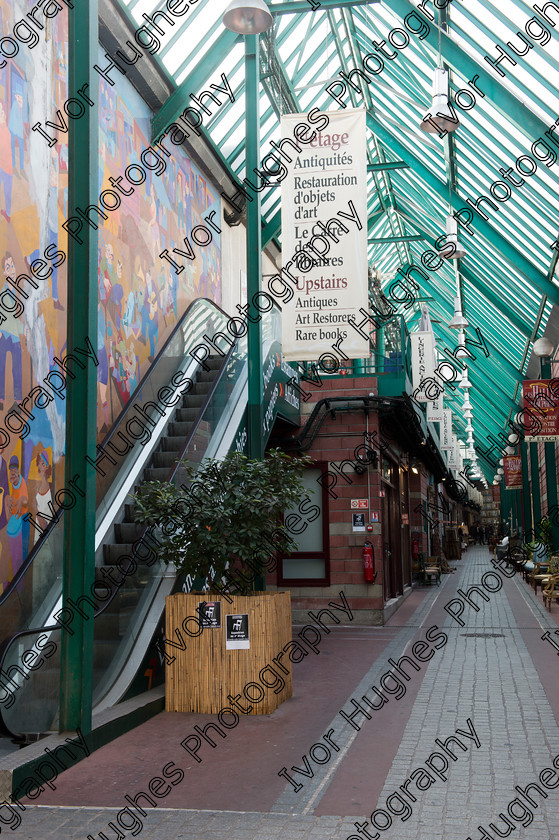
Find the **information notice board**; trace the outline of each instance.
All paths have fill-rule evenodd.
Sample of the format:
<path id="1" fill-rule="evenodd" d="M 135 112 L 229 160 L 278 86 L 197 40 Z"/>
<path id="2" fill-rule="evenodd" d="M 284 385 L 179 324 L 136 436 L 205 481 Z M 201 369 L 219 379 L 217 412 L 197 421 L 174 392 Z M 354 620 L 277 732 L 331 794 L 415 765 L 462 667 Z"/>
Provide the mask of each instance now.
<path id="1" fill-rule="evenodd" d="M 296 280 L 293 284 L 293 298 L 282 301 L 282 341 L 284 358 L 289 361 L 317 361 L 326 353 L 328 359 L 365 358 L 369 356 L 369 325 L 360 331 L 349 325 L 350 318 L 358 324 L 363 323 L 368 309 L 366 121 L 364 109 L 349 109 L 339 112 L 315 113 L 313 121 L 317 127 L 312 129 L 305 121 L 309 115 L 291 114 L 282 116 L 282 137 L 297 143 L 300 153 L 289 144 L 289 152 L 292 162 L 287 165 L 288 173 L 282 182 L 282 264 Z M 338 342 L 339 352 L 332 348 Z"/>

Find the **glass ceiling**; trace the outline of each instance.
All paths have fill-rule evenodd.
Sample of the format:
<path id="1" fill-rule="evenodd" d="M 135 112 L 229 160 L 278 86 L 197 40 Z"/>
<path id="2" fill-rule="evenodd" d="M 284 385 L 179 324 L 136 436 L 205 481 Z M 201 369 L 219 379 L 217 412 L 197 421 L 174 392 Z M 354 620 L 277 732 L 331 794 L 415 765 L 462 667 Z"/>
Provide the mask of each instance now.
<path id="1" fill-rule="evenodd" d="M 521 379 L 527 368 L 532 342 L 544 332 L 553 304 L 559 304 L 559 279 L 552 270 L 552 243 L 558 239 L 559 131 L 546 135 L 559 113 L 559 92 L 552 81 L 558 77 L 559 12 L 547 3 L 548 21 L 522 0 L 450 2 L 442 12 L 426 1 L 423 14 L 408 0 L 366 3 L 326 0 L 313 12 L 310 2 L 268 2 L 275 19 L 274 30 L 262 36 L 261 157 L 271 150 L 270 140 L 280 140 L 280 113 L 339 109 L 325 88 L 343 72 L 360 69 L 369 79 L 352 76 L 360 91 L 350 89 L 344 99 L 347 106 L 368 108 L 368 173 L 369 262 L 380 274 L 382 288 L 387 291 L 399 268 L 421 264 L 421 257 L 445 231 L 446 215 L 489 193 L 493 181 L 505 182 L 494 189 L 493 205 L 482 203 L 487 220 L 474 213 L 471 235 L 461 227 L 459 237 L 468 254 L 460 263 L 449 262 L 421 282 L 421 300 L 403 313 L 411 330 L 417 329 L 422 301 L 428 304 L 440 353 L 458 346 L 458 333 L 447 326 L 453 314 L 457 283 L 461 284 L 464 312 L 470 324 L 468 334 L 473 340 L 479 328 L 489 351 L 471 347 L 476 358 L 469 363 L 476 446 L 484 450 L 487 437 L 502 432 L 518 401 Z M 176 82 L 178 91 L 176 115 L 183 110 L 191 92 L 197 93 L 224 73 L 235 93 L 235 102 L 224 104 L 204 126 L 238 178 L 244 178 L 244 49 L 241 39 L 225 29 L 220 20 L 229 0 L 191 0 L 191 8 L 163 38 L 157 58 Z M 433 74 L 439 62 L 450 72 L 451 91 L 470 91 L 459 95 L 459 128 L 445 139 L 420 131 L 419 124 L 430 106 Z M 281 242 L 280 190 L 272 186 L 261 193 L 265 240 Z M 153 0 L 122 0 L 136 28 L 143 16 L 166 6 Z M 462 391 L 450 391 L 446 404 L 454 411 L 459 438 L 464 432 Z M 376 76 L 362 67 L 364 55 L 381 56 L 385 68 Z M 480 458 L 480 467 L 490 481 L 494 470 Z M 492 66 L 500 54 L 497 43 L 512 57 Z M 375 46 L 388 39 L 382 55 Z M 524 154 L 519 170 L 514 164 Z"/>

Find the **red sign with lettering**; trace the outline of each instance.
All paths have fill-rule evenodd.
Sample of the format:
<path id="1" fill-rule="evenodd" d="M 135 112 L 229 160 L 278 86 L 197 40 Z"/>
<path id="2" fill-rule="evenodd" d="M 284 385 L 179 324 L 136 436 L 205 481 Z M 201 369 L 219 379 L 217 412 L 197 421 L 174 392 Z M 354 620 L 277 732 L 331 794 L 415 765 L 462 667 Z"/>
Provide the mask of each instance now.
<path id="1" fill-rule="evenodd" d="M 508 489 L 522 489 L 522 463 L 520 455 L 511 455 L 503 457 L 505 488 Z"/>
<path id="2" fill-rule="evenodd" d="M 523 382 L 523 405 L 522 420 L 524 427 L 526 442 L 554 442 L 559 440 L 559 379 L 550 380 L 528 380 Z"/>

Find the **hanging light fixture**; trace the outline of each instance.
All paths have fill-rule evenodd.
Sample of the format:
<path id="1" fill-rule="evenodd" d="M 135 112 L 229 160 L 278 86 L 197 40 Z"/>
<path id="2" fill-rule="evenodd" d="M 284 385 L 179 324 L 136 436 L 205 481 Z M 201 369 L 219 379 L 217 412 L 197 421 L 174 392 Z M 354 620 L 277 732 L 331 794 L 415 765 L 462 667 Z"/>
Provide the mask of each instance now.
<path id="1" fill-rule="evenodd" d="M 465 419 L 471 420 L 473 417 L 471 410 L 466 410 L 463 415 Z"/>
<path id="2" fill-rule="evenodd" d="M 464 367 L 462 375 L 462 377 L 459 383 L 459 387 L 463 389 L 469 389 L 471 388 L 471 384 L 468 378 L 468 371 L 467 367 Z"/>
<path id="3" fill-rule="evenodd" d="M 469 420 L 465 428 L 466 433 L 467 432 L 473 432 L 473 427 L 470 421 Z"/>
<path id="4" fill-rule="evenodd" d="M 515 433 L 513 433 L 509 435 L 507 439 L 510 444 L 514 446 L 516 446 L 520 440 L 520 436 Z"/>
<path id="5" fill-rule="evenodd" d="M 420 129 L 425 132 L 438 134 L 444 131 L 449 132 L 455 131 L 459 127 L 460 123 L 454 111 L 454 115 L 449 106 L 449 86 L 448 71 L 438 66 L 435 70 L 432 92 L 432 102 L 431 107 L 424 117 L 420 125 Z"/>
<path id="6" fill-rule="evenodd" d="M 469 401 L 469 396 L 466 392 L 465 399 L 463 404 L 463 408 L 467 410 L 472 410 L 472 406 L 470 400 Z"/>
<path id="7" fill-rule="evenodd" d="M 533 347 L 533 351 L 536 356 L 541 357 L 548 357 L 552 355 L 555 346 L 553 342 L 547 338 L 541 337 L 534 342 Z"/>
<path id="8" fill-rule="evenodd" d="M 497 471 L 497 473 L 500 477 L 501 476 L 504 474 L 504 470 L 503 467 L 499 467 Z"/>
<path id="9" fill-rule="evenodd" d="M 258 34 L 270 29 L 273 23 L 273 18 L 266 3 L 262 0 L 232 0 L 222 17 L 222 22 L 226 28 L 236 33 L 245 35 Z"/>
<path id="10" fill-rule="evenodd" d="M 511 446 L 507 446 L 504 451 L 507 455 L 513 455 L 515 452 L 515 447 Z"/>
<path id="11" fill-rule="evenodd" d="M 458 241 L 458 224 L 456 219 L 452 215 L 448 215 L 446 221 L 446 240 L 443 246 L 443 248 L 450 245 L 453 247 L 448 249 L 448 253 L 441 253 L 441 256 L 447 259 L 457 260 L 466 256 L 466 251 L 464 246 Z"/>
<path id="12" fill-rule="evenodd" d="M 450 322 L 448 326 L 453 329 L 463 330 L 469 326 L 469 323 L 462 313 L 460 298 L 461 297 L 457 296 L 454 301 L 454 315 Z"/>
<path id="13" fill-rule="evenodd" d="M 459 333 L 458 340 L 459 346 L 454 355 L 457 358 L 468 358 L 470 355 L 465 346 L 466 340 L 466 334 L 462 329 Z"/>

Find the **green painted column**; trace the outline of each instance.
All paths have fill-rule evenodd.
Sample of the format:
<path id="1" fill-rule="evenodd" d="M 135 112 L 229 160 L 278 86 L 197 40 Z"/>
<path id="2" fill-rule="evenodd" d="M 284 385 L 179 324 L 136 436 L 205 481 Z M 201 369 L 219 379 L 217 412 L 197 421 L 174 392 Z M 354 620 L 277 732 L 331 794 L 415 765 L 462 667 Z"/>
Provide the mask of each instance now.
<path id="1" fill-rule="evenodd" d="M 63 605 L 70 598 L 75 600 L 85 594 L 90 597 L 95 571 L 95 470 L 86 467 L 85 455 L 96 456 L 97 368 L 89 358 L 85 369 L 73 378 L 67 377 L 65 487 L 74 479 L 76 505 L 64 513 L 63 582 Z M 98 50 L 98 0 L 86 0 L 79 8 L 69 9 L 69 96 L 80 102 L 78 90 L 88 83 L 87 93 L 95 105 L 89 106 L 82 118 L 69 121 L 69 211 L 98 204 L 98 76 L 93 69 Z M 61 641 L 60 731 L 75 731 L 79 726 L 85 734 L 91 732 L 92 687 L 93 621 L 74 610 L 75 615 L 70 630 L 62 629 Z M 86 348 L 86 338 L 97 348 L 97 231 L 84 224 L 82 245 L 69 236 L 68 262 L 67 348 Z"/>
<path id="2" fill-rule="evenodd" d="M 262 322 L 253 323 L 249 318 L 248 326 L 248 458 L 262 459 L 264 454 L 264 445 L 262 427 L 262 408 L 263 394 L 262 369 L 263 365 L 262 352 Z M 254 169 L 260 167 L 260 151 L 259 147 L 260 127 L 260 109 L 259 105 L 260 91 L 259 35 L 245 36 L 245 97 L 246 119 L 246 172 L 249 179 L 254 177 Z M 247 243 L 247 299 L 252 308 L 254 297 L 261 291 L 261 208 L 260 193 L 256 193 L 246 205 Z"/>
<path id="3" fill-rule="evenodd" d="M 532 516 L 531 497 L 528 466 L 528 445 L 522 440 L 519 445 L 519 449 L 521 457 L 522 475 L 522 496 L 523 526 L 524 534 L 533 528 Z"/>
<path id="4" fill-rule="evenodd" d="M 540 487 L 539 475 L 538 452 L 538 443 L 530 443 L 530 467 L 531 481 L 532 497 L 533 523 L 534 531 L 541 518 L 541 510 Z"/>
<path id="5" fill-rule="evenodd" d="M 544 444 L 544 459 L 546 479 L 547 503 L 546 511 L 548 511 L 558 504 L 557 478 L 556 467 L 556 442 L 549 442 Z M 552 535 L 554 551 L 559 550 L 559 527 L 555 522 L 558 517 L 551 517 L 552 529 Z M 551 362 L 542 360 L 541 369 L 541 376 L 545 379 L 551 379 L 552 374 L 551 367 Z"/>

